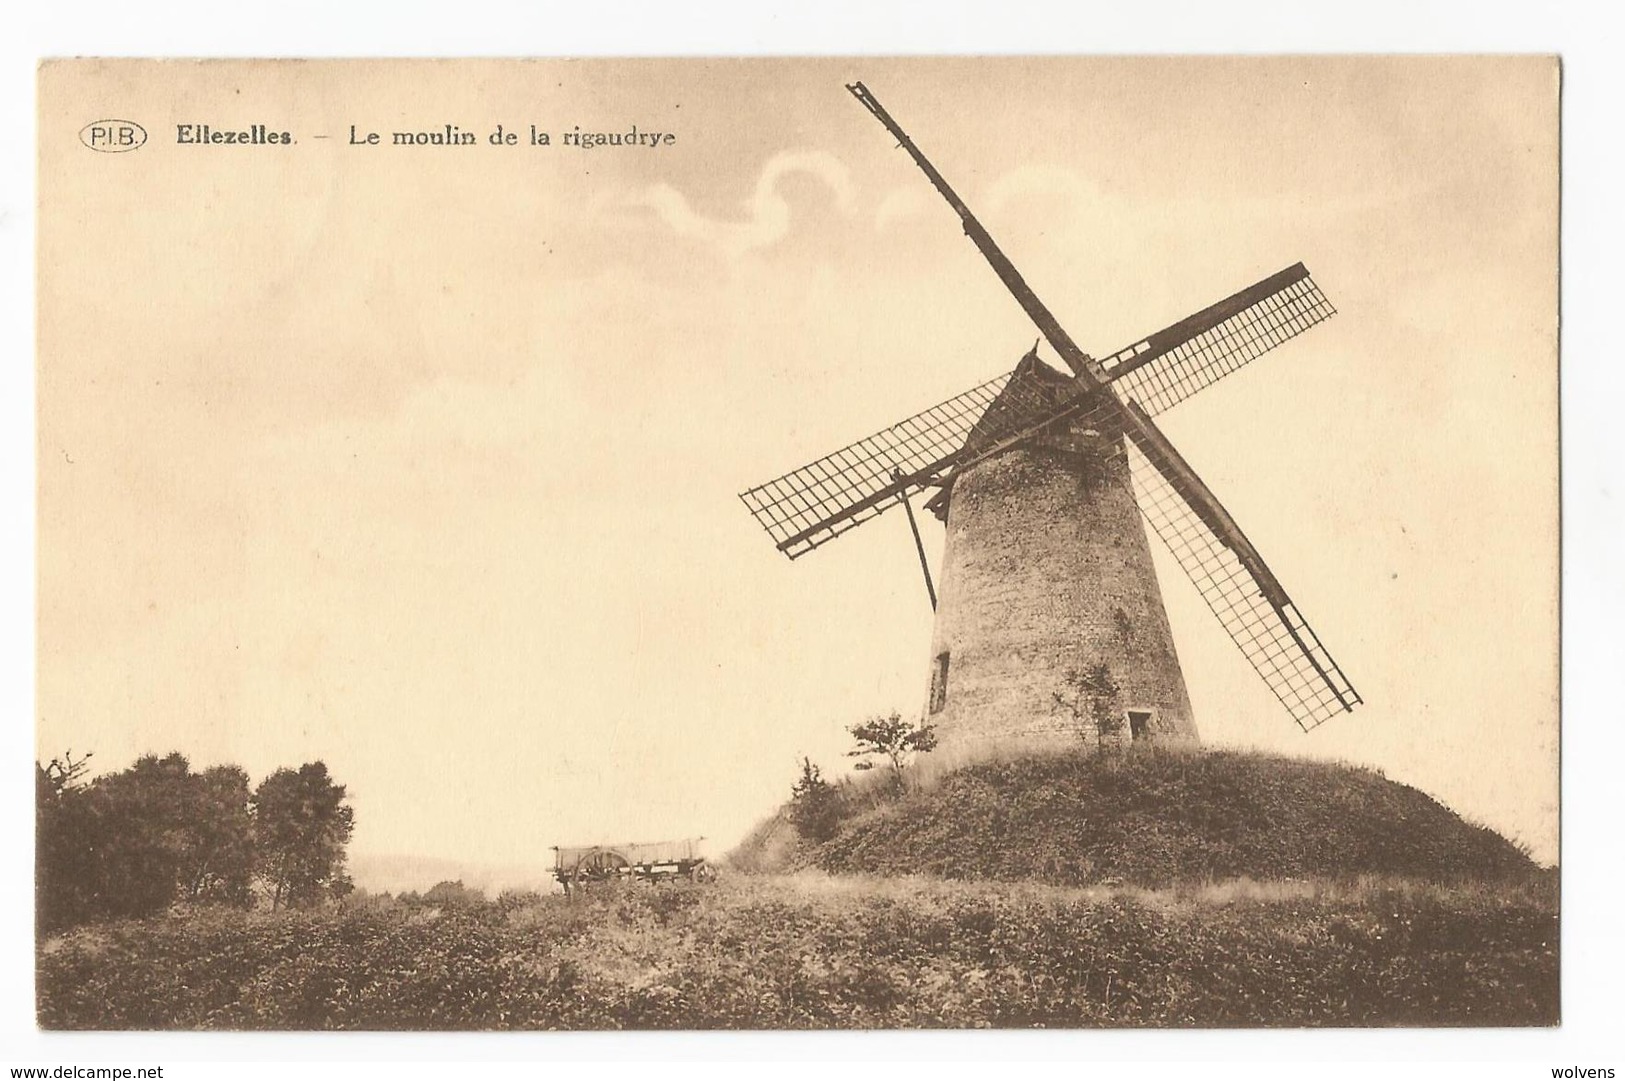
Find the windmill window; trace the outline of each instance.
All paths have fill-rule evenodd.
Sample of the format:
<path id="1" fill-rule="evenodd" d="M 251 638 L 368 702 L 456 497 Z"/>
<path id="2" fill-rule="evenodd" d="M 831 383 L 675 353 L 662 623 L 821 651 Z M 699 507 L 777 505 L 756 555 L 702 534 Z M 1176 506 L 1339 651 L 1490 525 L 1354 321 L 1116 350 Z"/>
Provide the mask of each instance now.
<path id="1" fill-rule="evenodd" d="M 1137 741 L 1149 735 L 1154 711 L 1148 710 L 1127 710 L 1127 720 L 1132 740 Z"/>
<path id="2" fill-rule="evenodd" d="M 940 712 L 945 707 L 949 664 L 949 652 L 945 651 L 937 655 L 933 670 L 930 695 L 929 712 L 933 714 Z"/>

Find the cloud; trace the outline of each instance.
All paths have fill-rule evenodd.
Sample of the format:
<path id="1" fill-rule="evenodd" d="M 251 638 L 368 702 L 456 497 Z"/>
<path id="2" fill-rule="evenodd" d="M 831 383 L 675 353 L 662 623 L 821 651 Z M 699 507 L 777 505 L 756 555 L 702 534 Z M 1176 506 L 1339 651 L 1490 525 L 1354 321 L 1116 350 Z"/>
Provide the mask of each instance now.
<path id="1" fill-rule="evenodd" d="M 989 192 L 989 210 L 998 215 L 1013 205 L 1037 199 L 1059 199 L 1076 213 L 1082 213 L 1099 205 L 1102 199 L 1101 190 L 1072 170 L 1051 166 L 1024 166 L 1005 172 L 992 185 Z"/>
<path id="2" fill-rule="evenodd" d="M 622 206 L 651 208 L 673 232 L 715 248 L 731 259 L 774 245 L 788 234 L 791 221 L 791 206 L 776 190 L 781 179 L 792 174 L 808 174 L 818 178 L 836 195 L 837 205 L 844 215 L 852 213 L 854 193 L 848 168 L 835 156 L 819 150 L 777 153 L 766 163 L 749 199 L 744 202 L 749 215 L 740 221 L 709 218 L 695 211 L 684 194 L 667 184 L 656 184 L 624 202 Z"/>
<path id="3" fill-rule="evenodd" d="M 884 231 L 890 225 L 919 215 L 926 210 L 928 204 L 922 191 L 915 187 L 894 189 L 884 197 L 875 211 L 875 227 L 877 231 Z"/>

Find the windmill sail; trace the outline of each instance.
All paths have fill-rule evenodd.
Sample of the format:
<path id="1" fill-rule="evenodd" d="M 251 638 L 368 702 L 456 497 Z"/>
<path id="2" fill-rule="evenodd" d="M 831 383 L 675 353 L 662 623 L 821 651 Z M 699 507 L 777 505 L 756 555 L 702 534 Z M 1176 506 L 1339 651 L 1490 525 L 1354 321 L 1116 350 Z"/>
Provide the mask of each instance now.
<path id="1" fill-rule="evenodd" d="M 1101 360 L 1099 364 L 1121 398 L 1138 400 L 1149 415 L 1158 414 L 1243 366 L 1336 312 L 1300 262 Z"/>
<path id="2" fill-rule="evenodd" d="M 1257 552 L 1215 497 L 1134 401 L 1126 403 L 1130 469 L 1142 513 L 1240 649 L 1301 728 L 1306 731 L 1362 701 Z"/>
<path id="3" fill-rule="evenodd" d="M 784 553 L 793 559 L 897 505 L 898 501 L 941 481 L 947 475 L 1027 438 L 1059 420 L 1087 413 L 1102 419 L 1119 407 L 1086 388 L 1045 369 L 1030 355 L 1017 368 L 809 464 L 740 494 L 741 500 Z"/>
<path id="4" fill-rule="evenodd" d="M 897 501 L 941 481 L 946 475 L 1086 407 L 1097 413 L 1095 427 L 1119 427 L 1108 414 L 1115 403 L 1095 402 L 1088 393 L 1094 374 L 1086 371 L 1062 394 L 1028 367 L 996 378 L 799 469 L 742 493 L 741 498 L 781 551 L 793 559 L 896 505 Z M 1101 360 L 1099 366 L 1120 402 L 1139 401 L 1148 415 L 1162 412 L 1336 313 L 1300 262 Z"/>

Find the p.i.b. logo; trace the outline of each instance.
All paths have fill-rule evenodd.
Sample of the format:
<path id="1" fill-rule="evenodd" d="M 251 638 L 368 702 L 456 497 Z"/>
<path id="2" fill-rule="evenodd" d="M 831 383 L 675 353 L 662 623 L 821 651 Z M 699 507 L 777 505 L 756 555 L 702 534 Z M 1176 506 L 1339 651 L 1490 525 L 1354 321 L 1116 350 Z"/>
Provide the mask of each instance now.
<path id="1" fill-rule="evenodd" d="M 89 149 L 104 153 L 122 153 L 137 149 L 146 143 L 147 133 L 141 125 L 133 121 L 117 119 L 102 119 L 86 125 L 79 132 L 80 141 Z"/>

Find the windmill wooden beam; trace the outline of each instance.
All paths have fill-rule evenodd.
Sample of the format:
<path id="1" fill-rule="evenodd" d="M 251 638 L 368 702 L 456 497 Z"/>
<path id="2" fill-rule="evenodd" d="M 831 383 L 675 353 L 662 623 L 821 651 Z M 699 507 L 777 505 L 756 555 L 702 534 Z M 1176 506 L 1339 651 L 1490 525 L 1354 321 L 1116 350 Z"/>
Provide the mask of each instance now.
<path id="1" fill-rule="evenodd" d="M 1075 343 L 953 189 L 878 101 L 860 81 L 846 87 L 897 139 L 961 219 L 965 232 L 992 265 L 997 275 L 1075 376 L 1099 386 L 1106 382 L 1097 365 Z"/>
<path id="2" fill-rule="evenodd" d="M 1152 467 L 1180 494 L 1191 510 L 1224 545 L 1234 551 L 1244 566 L 1257 582 L 1260 592 L 1276 607 L 1290 602 L 1285 592 L 1254 547 L 1212 492 L 1136 402 L 1130 401 L 1125 408 L 1131 423 L 1128 434 Z"/>

